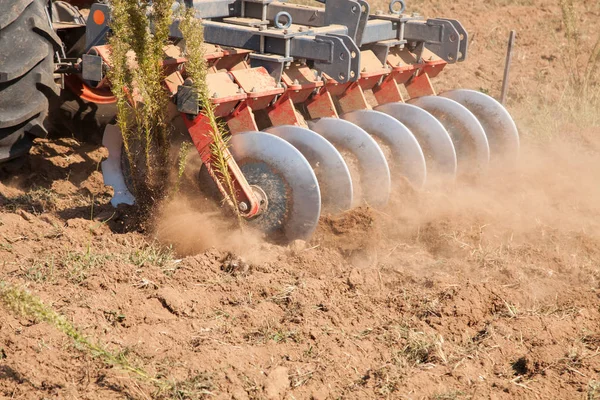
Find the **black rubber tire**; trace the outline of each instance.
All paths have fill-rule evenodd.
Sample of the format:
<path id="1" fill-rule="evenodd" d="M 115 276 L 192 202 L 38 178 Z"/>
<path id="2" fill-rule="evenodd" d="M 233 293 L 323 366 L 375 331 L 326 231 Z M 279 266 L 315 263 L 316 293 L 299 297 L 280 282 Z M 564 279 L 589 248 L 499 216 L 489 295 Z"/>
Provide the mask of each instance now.
<path id="1" fill-rule="evenodd" d="M 48 20 L 46 9 L 49 0 L 0 0 L 0 162 L 9 160 L 27 154 L 35 137 L 43 137 L 48 133 L 44 123 L 47 117 L 50 101 L 58 96 L 60 90 L 54 81 L 54 51 L 61 45 Z"/>

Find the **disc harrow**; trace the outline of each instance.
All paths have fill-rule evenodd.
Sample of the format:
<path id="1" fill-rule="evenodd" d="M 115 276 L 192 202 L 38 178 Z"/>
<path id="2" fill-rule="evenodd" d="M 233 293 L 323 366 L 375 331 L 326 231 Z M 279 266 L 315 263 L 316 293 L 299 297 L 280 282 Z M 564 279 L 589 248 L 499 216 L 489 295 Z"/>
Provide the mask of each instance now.
<path id="1" fill-rule="evenodd" d="M 404 187 L 397 182 L 408 182 L 417 190 L 427 186 L 429 180 L 443 179 L 453 183 L 457 177 L 483 175 L 491 163 L 504 165 L 514 163 L 519 149 L 519 136 L 513 120 L 502 105 L 484 93 L 460 89 L 437 94 L 431 82 L 446 66 L 467 59 L 468 34 L 458 21 L 443 18 L 425 19 L 415 14 L 404 14 L 404 2 L 395 0 L 390 5 L 390 13 L 370 13 L 370 5 L 364 0 L 327 0 L 324 8 L 293 5 L 273 0 L 188 1 L 193 6 L 204 27 L 206 59 L 210 67 L 207 82 L 217 116 L 224 121 L 231 136 L 227 169 L 234 180 L 235 198 L 231 197 L 218 180 L 212 166 L 210 125 L 201 111 L 193 86 L 185 74 L 185 62 L 175 22 L 172 46 L 166 50 L 164 65 L 167 76 L 165 85 L 171 93 L 192 141 L 223 196 L 236 206 L 243 217 L 269 235 L 287 240 L 308 239 L 314 231 L 322 213 L 336 214 L 364 204 L 381 208 Z M 104 142 L 110 154 L 103 164 L 105 183 L 116 188 L 112 203 L 131 203 L 134 199 L 127 187 L 121 154 L 121 140 L 115 126 L 108 126 Z M 100 62 L 110 69 L 109 49 L 101 35 L 103 31 L 88 20 L 88 42 L 94 43 L 83 62 Z M 107 5 L 97 3 L 91 11 L 111 12 Z M 87 81 L 79 80 L 77 84 L 89 92 Z"/>

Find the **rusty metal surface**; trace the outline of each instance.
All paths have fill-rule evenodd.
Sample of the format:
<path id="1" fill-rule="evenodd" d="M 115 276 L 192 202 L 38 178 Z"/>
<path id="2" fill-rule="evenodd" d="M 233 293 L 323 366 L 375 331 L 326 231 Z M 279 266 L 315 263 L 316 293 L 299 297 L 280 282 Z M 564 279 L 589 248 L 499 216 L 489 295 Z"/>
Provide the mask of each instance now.
<path id="1" fill-rule="evenodd" d="M 224 199 L 228 199 L 234 207 L 238 207 L 238 204 L 244 203 L 246 208 L 241 214 L 246 218 L 250 218 L 256 215 L 260 210 L 260 201 L 256 196 L 242 172 L 229 153 L 229 150 L 222 144 L 227 165 L 228 171 L 232 179 L 235 193 L 235 199 L 231 199 L 231 193 L 229 193 L 227 188 L 223 186 L 222 180 L 217 178 L 217 171 L 212 167 L 213 157 L 214 157 L 210 147 L 214 144 L 214 137 L 211 133 L 212 128 L 210 123 L 204 115 L 200 114 L 193 120 L 184 115 L 183 118 L 191 138 L 209 174 L 212 178 Z"/>
<path id="2" fill-rule="evenodd" d="M 425 96 L 435 96 L 436 94 L 435 90 L 428 75 L 426 73 L 422 73 L 419 75 L 413 76 L 409 81 L 405 83 L 405 87 L 408 93 L 411 98 L 417 98 Z"/>

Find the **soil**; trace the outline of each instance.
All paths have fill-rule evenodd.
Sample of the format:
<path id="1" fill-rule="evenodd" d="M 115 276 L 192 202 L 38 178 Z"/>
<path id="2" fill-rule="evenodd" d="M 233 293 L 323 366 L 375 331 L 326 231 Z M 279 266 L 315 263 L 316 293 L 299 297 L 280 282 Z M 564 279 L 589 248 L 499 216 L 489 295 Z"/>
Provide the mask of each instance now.
<path id="1" fill-rule="evenodd" d="M 29 157 L 3 166 L 0 172 L 0 280 L 29 290 L 80 329 L 85 336 L 176 387 L 161 394 L 148 382 L 102 362 L 50 325 L 13 314 L 0 305 L 0 399 L 134 399 L 163 398 L 270 399 L 600 399 L 600 312 L 599 303 L 600 285 L 600 126 L 579 127 L 558 117 L 545 125 L 535 125 L 536 113 L 553 98 L 540 97 L 540 83 L 559 86 L 568 78 L 560 50 L 565 41 L 559 6 L 540 1 L 456 2 L 414 1 L 424 15 L 459 18 L 471 34 L 470 62 L 449 67 L 435 82 L 441 88 L 460 86 L 498 93 L 505 38 L 512 27 L 520 32 L 514 71 L 514 90 L 508 103 L 523 136 L 520 163 L 445 187 L 420 191 L 396 189 L 389 207 L 379 210 L 365 206 L 337 216 L 325 215 L 311 241 L 279 246 L 263 241 L 256 232 L 236 230 L 231 219 L 194 187 L 198 163 L 192 159 L 180 193 L 158 210 L 154 220 L 140 227 L 131 208 L 110 206 L 111 189 L 103 185 L 99 164 L 106 155 L 104 148 L 62 137 L 38 140 Z M 579 9 L 585 38 L 593 40 L 598 9 Z M 549 126 L 557 131 L 540 139 Z"/>

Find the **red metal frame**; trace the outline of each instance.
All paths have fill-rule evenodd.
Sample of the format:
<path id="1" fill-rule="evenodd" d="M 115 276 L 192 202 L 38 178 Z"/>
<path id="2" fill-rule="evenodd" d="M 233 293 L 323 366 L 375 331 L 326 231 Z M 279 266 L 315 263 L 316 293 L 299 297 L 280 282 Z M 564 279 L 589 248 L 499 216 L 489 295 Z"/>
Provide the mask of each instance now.
<path id="1" fill-rule="evenodd" d="M 67 88 L 74 94 L 88 102 L 99 104 L 111 104 L 116 102 L 116 98 L 108 87 L 97 88 L 93 88 L 84 83 L 80 77 L 76 75 L 66 75 L 64 81 Z"/>
<path id="2" fill-rule="evenodd" d="M 259 130 L 254 115 L 254 110 L 265 110 L 273 125 L 305 125 L 305 121 L 296 110 L 295 104 L 304 104 L 310 118 L 338 117 L 337 107 L 343 112 L 372 108 L 363 91 L 371 90 L 377 104 L 404 101 L 399 85 L 404 85 L 408 94 L 412 97 L 436 94 L 429 78 L 439 75 L 446 63 L 428 52 L 425 61 L 417 61 L 415 55 L 405 50 L 392 49 L 387 59 L 387 65 L 382 65 L 372 52 L 367 51 L 358 81 L 341 84 L 326 75 L 319 77 L 306 65 L 294 64 L 286 68 L 281 79 L 283 85 L 278 84 L 263 67 L 251 68 L 246 60 L 251 50 L 239 49 L 226 49 L 213 45 L 207 45 L 205 56 L 210 68 L 206 83 L 215 92 L 212 99 L 216 116 L 225 119 L 231 134 Z M 204 164 L 224 197 L 231 200 L 247 219 L 260 213 L 260 200 L 227 149 L 223 145 L 228 168 L 235 190 L 235 199 L 230 199 L 227 188 L 223 187 L 219 174 L 213 167 L 212 144 L 221 138 L 212 134 L 212 127 L 206 116 L 201 113 L 192 119 L 188 114 L 181 114 L 191 138 Z M 71 75 L 65 81 L 70 90 L 85 100 L 101 104 L 113 103 L 117 100 L 108 87 L 91 88 L 78 77 Z M 186 58 L 181 57 L 176 48 L 163 63 L 166 75 L 165 86 L 174 96 L 184 82 Z M 110 54 L 108 46 L 98 46 L 95 51 L 110 65 Z M 239 207 L 243 202 L 248 207 Z"/>

